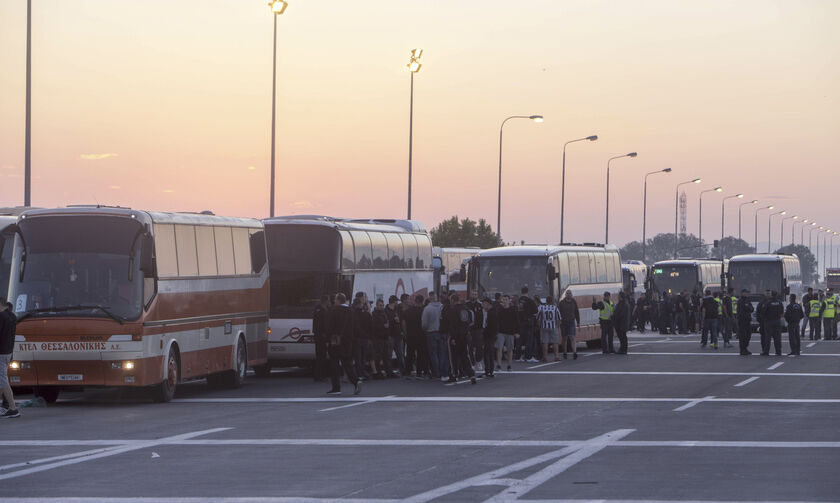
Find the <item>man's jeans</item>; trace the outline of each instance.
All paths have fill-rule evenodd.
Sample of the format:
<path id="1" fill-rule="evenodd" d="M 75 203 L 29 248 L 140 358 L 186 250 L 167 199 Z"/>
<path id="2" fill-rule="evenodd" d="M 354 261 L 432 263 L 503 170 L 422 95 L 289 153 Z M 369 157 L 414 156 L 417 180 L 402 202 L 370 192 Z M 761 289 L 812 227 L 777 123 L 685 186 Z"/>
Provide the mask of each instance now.
<path id="1" fill-rule="evenodd" d="M 718 331 L 717 329 L 718 321 L 717 319 L 704 319 L 703 324 L 701 336 L 701 344 L 706 344 L 709 339 L 709 334 L 711 334 L 711 344 L 717 345 Z"/>
<path id="2" fill-rule="evenodd" d="M 427 337 L 432 375 L 434 377 L 449 377 L 449 371 L 448 335 L 440 332 L 427 332 Z"/>
<path id="3" fill-rule="evenodd" d="M 399 370 L 402 375 L 406 374 L 405 358 L 405 354 L 404 339 L 402 335 L 396 336 L 391 336 L 391 340 L 394 352 L 396 356 L 397 361 Z"/>

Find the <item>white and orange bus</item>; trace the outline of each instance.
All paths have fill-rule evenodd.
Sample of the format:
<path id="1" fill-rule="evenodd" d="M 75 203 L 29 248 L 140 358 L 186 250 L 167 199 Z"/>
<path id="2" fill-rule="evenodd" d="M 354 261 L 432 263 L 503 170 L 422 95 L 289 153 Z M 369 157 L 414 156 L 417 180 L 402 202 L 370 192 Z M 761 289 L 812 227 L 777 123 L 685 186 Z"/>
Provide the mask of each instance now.
<path id="1" fill-rule="evenodd" d="M 263 225 L 256 219 L 218 217 L 211 214 L 161 213 L 111 207 L 79 207 L 24 211 L 16 224 L 8 293 L 19 319 L 10 379 L 12 386 L 32 388 L 48 401 L 54 401 L 61 389 L 95 387 L 150 387 L 156 401 L 170 401 L 180 381 L 205 377 L 211 385 L 240 386 L 249 366 L 266 364 L 269 284 Z"/>
<path id="2" fill-rule="evenodd" d="M 271 279 L 269 365 L 286 365 L 312 362 L 315 357 L 314 336 L 312 332 L 312 314 L 321 296 L 343 292 L 350 300 L 355 292 L 365 292 L 369 300 L 383 299 L 387 303 L 390 295 L 417 294 L 428 295 L 433 289 L 432 246 L 428 233 L 419 222 L 406 220 L 346 220 L 320 216 L 287 216 L 264 219 Z"/>
<path id="3" fill-rule="evenodd" d="M 577 331 L 577 342 L 585 341 L 589 347 L 596 347 L 600 342 L 599 312 L 591 309 L 593 300 L 601 300 L 604 292 L 609 292 L 615 296 L 622 290 L 621 262 L 617 247 L 613 245 L 581 245 L 565 244 L 560 246 L 512 246 L 483 250 L 470 260 L 468 276 L 468 290 L 471 295 L 474 291 L 481 298 L 492 298 L 497 293 L 517 296 L 523 287 L 528 287 L 530 296 L 538 295 L 544 302 L 546 297 L 552 296 L 557 303 L 568 290 L 572 292 L 579 308 L 582 323 Z"/>
<path id="4" fill-rule="evenodd" d="M 472 257 L 482 250 L 477 247 L 433 247 L 433 266 L 435 270 L 435 291 L 438 293 L 447 292 L 456 293 L 463 298 L 467 299 L 466 272 L 467 264 Z"/>

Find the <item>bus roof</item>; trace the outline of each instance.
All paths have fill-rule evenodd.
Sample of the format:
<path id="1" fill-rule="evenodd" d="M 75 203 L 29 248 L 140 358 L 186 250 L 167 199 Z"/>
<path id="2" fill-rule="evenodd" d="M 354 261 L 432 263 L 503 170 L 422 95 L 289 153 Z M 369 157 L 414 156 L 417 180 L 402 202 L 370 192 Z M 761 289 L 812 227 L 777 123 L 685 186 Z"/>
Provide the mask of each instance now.
<path id="1" fill-rule="evenodd" d="M 786 258 L 799 258 L 794 254 L 747 254 L 734 256 L 730 260 L 730 262 L 738 262 L 755 261 L 759 262 L 780 261 Z"/>
<path id="2" fill-rule="evenodd" d="M 433 249 L 433 254 L 447 253 L 445 252 L 454 253 L 470 253 L 475 254 L 483 250 L 478 247 L 439 247 L 435 246 Z"/>
<path id="3" fill-rule="evenodd" d="M 29 210 L 22 214 L 20 218 L 27 218 L 47 216 L 70 215 L 85 215 L 108 216 L 135 218 L 142 223 L 162 223 L 200 225 L 227 225 L 241 227 L 261 228 L 262 224 L 259 220 L 251 218 L 229 217 L 218 216 L 207 213 L 178 213 L 145 211 L 122 207 L 98 206 L 73 206 L 62 208 Z"/>
<path id="4" fill-rule="evenodd" d="M 475 255 L 478 257 L 503 257 L 526 256 L 549 256 L 559 252 L 568 251 L 619 251 L 615 245 L 582 245 L 566 244 L 561 246 L 515 246 L 499 247 L 480 251 Z"/>
<path id="5" fill-rule="evenodd" d="M 704 259 L 700 258 L 694 259 L 689 258 L 687 259 L 675 259 L 659 261 L 654 263 L 653 266 L 674 265 L 697 265 L 701 264 L 708 263 L 720 264 L 722 262 L 718 259 Z"/>
<path id="6" fill-rule="evenodd" d="M 267 218 L 262 221 L 267 225 L 308 225 L 323 226 L 343 230 L 357 230 L 387 232 L 397 232 L 426 233 L 425 227 L 419 222 L 411 220 L 367 219 L 346 219 L 316 215 L 291 215 Z"/>

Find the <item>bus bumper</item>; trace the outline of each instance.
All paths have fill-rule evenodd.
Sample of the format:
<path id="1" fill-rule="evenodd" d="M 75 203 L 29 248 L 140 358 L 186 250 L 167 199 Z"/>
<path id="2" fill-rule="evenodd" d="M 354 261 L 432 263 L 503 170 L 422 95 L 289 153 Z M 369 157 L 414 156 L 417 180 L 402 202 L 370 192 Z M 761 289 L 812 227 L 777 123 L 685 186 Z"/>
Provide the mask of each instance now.
<path id="1" fill-rule="evenodd" d="M 16 387 L 51 386 L 73 387 L 98 386 L 128 386 L 139 387 L 159 383 L 162 378 L 162 356 L 142 359 L 99 360 L 57 361 L 43 360 L 39 361 L 13 360 L 9 367 L 8 374 L 11 386 Z"/>

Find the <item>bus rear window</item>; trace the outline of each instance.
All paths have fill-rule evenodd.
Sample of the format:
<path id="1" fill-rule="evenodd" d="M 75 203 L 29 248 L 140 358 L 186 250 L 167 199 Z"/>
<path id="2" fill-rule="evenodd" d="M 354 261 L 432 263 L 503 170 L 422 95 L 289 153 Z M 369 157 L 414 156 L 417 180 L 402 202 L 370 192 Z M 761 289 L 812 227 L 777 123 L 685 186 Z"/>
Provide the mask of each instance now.
<path id="1" fill-rule="evenodd" d="M 340 267 L 341 249 L 342 244 L 338 232 L 330 227 L 298 225 L 267 225 L 265 230 L 267 242 L 269 266 L 272 271 L 338 271 Z"/>

